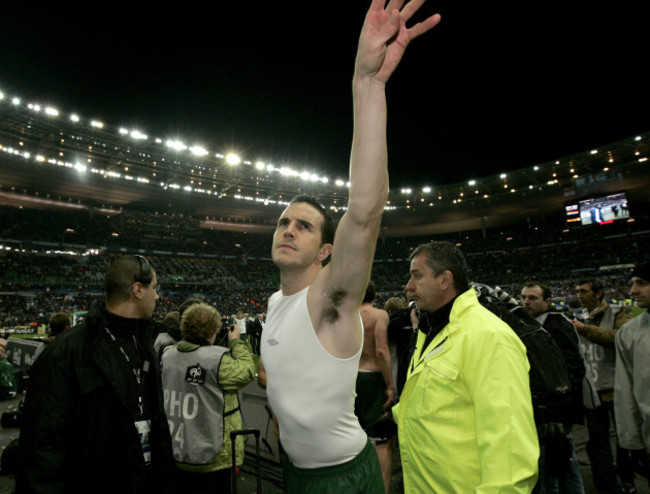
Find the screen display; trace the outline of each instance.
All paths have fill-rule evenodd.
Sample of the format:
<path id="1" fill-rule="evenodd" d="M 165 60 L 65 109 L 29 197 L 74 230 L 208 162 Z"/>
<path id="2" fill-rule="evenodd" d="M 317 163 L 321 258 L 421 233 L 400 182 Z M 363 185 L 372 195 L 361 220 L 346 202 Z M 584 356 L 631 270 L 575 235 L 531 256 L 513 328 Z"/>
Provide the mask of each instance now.
<path id="1" fill-rule="evenodd" d="M 615 194 L 582 200 L 578 202 L 580 218 L 581 225 L 606 224 L 622 219 L 628 219 L 630 216 L 626 194 L 623 192 Z"/>

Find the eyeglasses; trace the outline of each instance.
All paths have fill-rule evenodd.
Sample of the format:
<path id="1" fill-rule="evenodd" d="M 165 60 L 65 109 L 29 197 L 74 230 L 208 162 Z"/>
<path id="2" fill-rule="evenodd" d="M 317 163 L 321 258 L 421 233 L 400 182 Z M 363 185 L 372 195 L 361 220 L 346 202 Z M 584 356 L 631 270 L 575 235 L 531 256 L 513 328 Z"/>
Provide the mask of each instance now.
<path id="1" fill-rule="evenodd" d="M 143 256 L 139 255 L 133 255 L 138 259 L 140 263 L 140 274 L 134 274 L 134 282 L 139 282 L 145 285 L 149 285 L 152 281 L 152 269 L 150 264 L 147 259 Z"/>

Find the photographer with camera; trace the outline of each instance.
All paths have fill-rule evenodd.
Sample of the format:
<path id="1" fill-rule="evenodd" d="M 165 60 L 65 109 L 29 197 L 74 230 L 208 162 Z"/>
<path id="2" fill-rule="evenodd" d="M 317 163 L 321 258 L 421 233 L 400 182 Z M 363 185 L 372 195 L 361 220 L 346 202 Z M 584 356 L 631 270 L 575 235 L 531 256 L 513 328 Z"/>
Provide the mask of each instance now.
<path id="1" fill-rule="evenodd" d="M 242 428 L 242 419 L 237 391 L 253 380 L 256 370 L 252 356 L 236 325 L 225 326 L 227 346 L 215 345 L 215 339 L 224 333 L 222 317 L 215 308 L 204 303 L 197 303 L 188 308 L 183 314 L 181 321 L 181 341 L 165 351 L 162 357 L 162 379 L 164 394 L 164 404 L 169 423 L 177 469 L 179 485 L 189 492 L 197 493 L 230 492 L 231 469 L 242 464 L 244 457 L 243 437 L 237 437 L 235 466 L 232 464 L 230 432 Z"/>

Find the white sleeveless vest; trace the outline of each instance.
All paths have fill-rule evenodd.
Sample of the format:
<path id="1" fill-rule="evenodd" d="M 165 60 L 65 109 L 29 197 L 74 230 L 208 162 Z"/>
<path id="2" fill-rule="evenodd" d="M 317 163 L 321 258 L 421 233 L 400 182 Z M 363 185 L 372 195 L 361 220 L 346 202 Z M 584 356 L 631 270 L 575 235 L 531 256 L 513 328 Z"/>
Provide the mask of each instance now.
<path id="1" fill-rule="evenodd" d="M 294 465 L 300 468 L 315 468 L 343 463 L 356 457 L 367 443 L 367 436 L 360 426 L 354 410 L 356 380 L 361 350 L 350 359 L 338 359 L 331 355 L 321 344 L 309 317 L 306 300 L 308 288 L 290 296 L 283 296 L 280 290 L 269 298 L 267 319 L 261 338 L 261 354 L 267 377 L 267 394 L 270 405 L 279 422 L 281 442 Z"/>

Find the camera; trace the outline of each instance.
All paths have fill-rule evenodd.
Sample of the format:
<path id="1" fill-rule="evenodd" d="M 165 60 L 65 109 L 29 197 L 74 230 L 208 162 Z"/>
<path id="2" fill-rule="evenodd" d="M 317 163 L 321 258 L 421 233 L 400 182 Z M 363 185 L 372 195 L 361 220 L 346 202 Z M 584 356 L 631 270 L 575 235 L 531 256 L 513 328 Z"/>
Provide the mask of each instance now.
<path id="1" fill-rule="evenodd" d="M 579 308 L 573 310 L 573 315 L 576 320 L 583 322 L 589 319 L 589 311 L 585 308 Z"/>
<path id="2" fill-rule="evenodd" d="M 234 319 L 232 317 L 228 316 L 224 316 L 223 318 L 222 316 L 222 326 L 221 331 L 225 330 L 230 331 L 235 324 L 236 324 Z"/>
<path id="3" fill-rule="evenodd" d="M 228 340 L 228 334 L 232 329 L 235 324 L 235 320 L 229 316 L 222 316 L 222 325 L 219 331 L 215 340 L 214 345 L 221 346 L 227 346 Z"/>

